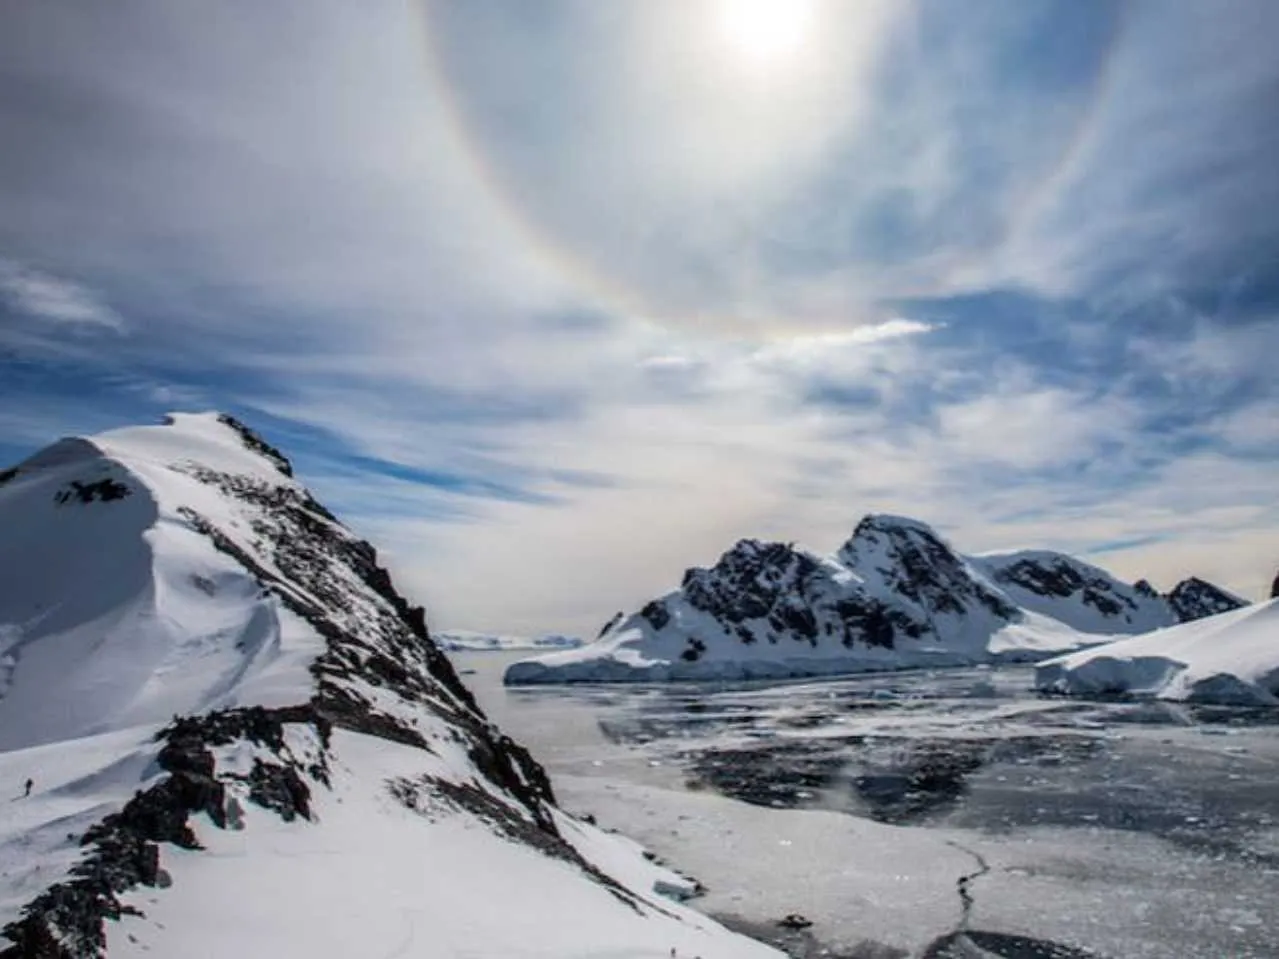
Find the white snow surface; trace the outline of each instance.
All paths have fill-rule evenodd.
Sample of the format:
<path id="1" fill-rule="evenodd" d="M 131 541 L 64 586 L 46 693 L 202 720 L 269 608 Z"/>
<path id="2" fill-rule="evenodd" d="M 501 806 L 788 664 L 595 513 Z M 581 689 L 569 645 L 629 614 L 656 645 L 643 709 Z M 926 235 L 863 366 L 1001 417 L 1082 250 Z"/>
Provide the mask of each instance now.
<path id="1" fill-rule="evenodd" d="M 267 507 L 198 478 L 201 469 L 304 495 L 303 489 L 214 414 L 174 415 L 165 426 L 134 428 L 57 442 L 0 480 L 0 768 L 0 928 L 86 855 L 79 837 L 163 777 L 156 733 L 174 717 L 248 704 L 270 707 L 306 704 L 317 688 L 309 667 L 328 648 L 320 635 L 195 526 L 197 514 L 307 605 L 322 605 L 342 628 L 358 631 L 391 605 L 340 561 L 324 572 L 339 594 L 320 598 L 273 566 Z M 330 681 L 355 689 L 370 709 L 423 737 L 425 749 L 338 728 L 327 752 L 332 787 L 310 780 L 313 818 L 288 822 L 248 801 L 243 779 L 256 758 L 280 760 L 244 740 L 216 749 L 217 773 L 232 797 L 232 828 L 222 831 L 202 814 L 191 820 L 204 850 L 161 846 L 160 863 L 173 882 L 166 888 L 137 887 L 122 896 L 145 914 L 106 923 L 110 956 L 359 955 L 665 959 L 675 947 L 680 956 L 766 959 L 779 953 L 728 931 L 672 900 L 691 893 L 691 883 L 646 861 L 637 845 L 552 811 L 559 833 L 628 897 L 538 841 L 518 841 L 474 809 L 448 801 L 433 781 L 488 794 L 503 814 L 532 822 L 532 813 L 480 774 L 461 731 L 444 717 L 468 708 L 442 685 L 431 694 L 447 707 L 434 712 L 360 671 Z M 309 770 L 320 748 L 311 725 L 289 722 L 287 751 Z M 391 792 L 395 779 L 424 783 L 412 804 Z"/>
<path id="2" fill-rule="evenodd" d="M 0 927 L 16 917 L 21 907 L 53 882 L 60 880 L 81 854 L 78 838 L 86 828 L 123 806 L 137 789 L 144 788 L 165 774 L 154 762 L 160 747 L 154 740 L 155 726 L 145 726 L 75 740 L 0 753 L 0 873 Z M 34 784 L 30 797 L 24 796 L 24 784 L 29 778 Z"/>
<path id="3" fill-rule="evenodd" d="M 194 508 L 228 532 L 248 535 L 253 512 L 181 470 L 193 463 L 296 487 L 211 415 L 175 415 L 171 426 L 127 428 L 88 439 L 64 439 L 19 465 L 17 476 L 0 487 L 0 568 L 6 572 L 0 583 L 0 751 L 170 720 L 171 716 L 244 705 L 280 706 L 307 701 L 313 685 L 307 667 L 325 646 L 311 628 L 267 594 L 239 563 L 215 549 L 177 510 L 183 506 Z M 71 483 L 117 483 L 129 493 L 112 502 L 59 501 Z"/>
<path id="4" fill-rule="evenodd" d="M 1279 599 L 1269 601 L 1049 660 L 1036 668 L 1036 685 L 1043 690 L 1075 695 L 1102 695 L 1125 694 L 1164 699 L 1244 705 L 1279 705 Z"/>
<path id="5" fill-rule="evenodd" d="M 220 830 L 204 822 L 196 827 L 204 852 L 173 851 L 164 861 L 174 883 L 167 891 L 137 889 L 126 898 L 145 913 L 108 926 L 108 952 L 114 958 L 180 954 L 195 959 L 235 956 L 307 955 L 321 959 L 357 956 L 450 957 L 526 957 L 530 959 L 668 959 L 673 947 L 679 956 L 709 959 L 778 959 L 778 952 L 727 931 L 699 914 L 652 892 L 658 881 L 679 887 L 685 880 L 646 861 L 634 844 L 562 815 L 558 825 L 579 850 L 641 897 L 634 909 L 569 863 L 506 840 L 463 812 L 427 802 L 414 811 L 390 798 L 385 783 L 423 773 L 423 751 L 338 730 L 334 739 L 333 789 L 316 791 L 315 822 L 286 822 L 245 802 L 243 830 Z"/>
<path id="6" fill-rule="evenodd" d="M 707 609 L 690 595 L 690 581 L 649 603 L 669 615 L 659 626 L 644 610 L 622 618 L 595 641 L 578 649 L 554 652 L 513 663 L 505 676 L 508 683 L 774 679 L 995 662 L 1029 662 L 1172 624 L 1177 619 L 1165 598 L 1144 594 L 1098 568 L 1063 554 L 1043 550 L 981 556 L 960 555 L 923 522 L 903 517 L 880 515 L 865 518 L 852 537 L 833 557 L 778 544 L 738 543 L 713 570 L 692 570 L 689 575 L 715 580 L 729 596 L 778 594 L 772 610 L 811 616 L 815 627 L 811 635 L 772 623 L 772 613 L 731 616 Z M 848 605 L 858 609 L 880 609 L 923 627 L 917 636 L 895 626 L 891 646 L 847 637 Z M 1013 566 L 1045 578 L 1066 569 L 1076 588 L 1062 596 L 1037 592 L 1011 579 Z M 786 556 L 780 563 L 766 560 L 756 580 L 743 583 L 732 578 L 769 550 Z M 921 586 L 913 570 L 923 563 L 932 579 Z M 726 571 L 720 569 L 734 555 L 749 557 Z"/>
<path id="7" fill-rule="evenodd" d="M 533 636 L 524 636 L 486 633 L 478 631 L 456 629 L 452 630 L 433 630 L 431 635 L 436 644 L 446 651 L 491 652 L 522 650 L 548 650 L 577 648 L 585 644 L 580 638 L 556 634 Z"/>

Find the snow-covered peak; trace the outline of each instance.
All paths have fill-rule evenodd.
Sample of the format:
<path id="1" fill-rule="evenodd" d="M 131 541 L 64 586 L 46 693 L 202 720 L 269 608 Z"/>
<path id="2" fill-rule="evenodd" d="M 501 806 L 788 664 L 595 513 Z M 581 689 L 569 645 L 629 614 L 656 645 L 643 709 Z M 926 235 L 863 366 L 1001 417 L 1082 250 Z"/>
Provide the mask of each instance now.
<path id="1" fill-rule="evenodd" d="M 194 463 L 231 473 L 253 476 L 276 485 L 293 478 L 293 469 L 286 457 L 245 424 L 226 413 L 169 413 L 161 425 L 127 427 L 104 432 L 87 439 L 110 455 L 171 467 L 180 467 L 185 463 Z"/>
<path id="2" fill-rule="evenodd" d="M 834 556 L 825 556 L 785 543 L 743 539 L 726 551 L 712 567 L 687 569 L 678 588 L 645 604 L 635 613 L 612 618 L 595 642 L 582 649 L 551 654 L 511 665 L 506 682 L 740 678 L 797 676 L 1008 659 L 1028 659 L 1167 626 L 1178 620 L 1172 604 L 1151 587 L 1127 585 L 1098 567 L 1062 553 L 1040 549 L 970 557 L 960 553 L 932 527 L 915 519 L 887 514 L 866 515 Z"/>
<path id="3" fill-rule="evenodd" d="M 59 441 L 10 470 L 0 490 L 0 567 L 8 571 L 0 592 L 0 749 L 53 742 L 214 709 L 294 705 L 324 695 L 345 699 L 369 679 L 333 665 L 348 658 L 353 637 L 378 635 L 386 658 L 438 673 L 433 696 L 451 709 L 470 700 L 442 656 L 427 643 L 421 616 L 393 592 L 371 546 L 352 537 L 292 476 L 287 460 L 247 427 L 222 414 L 175 415 L 159 426 L 136 427 Z"/>
<path id="4" fill-rule="evenodd" d="M 976 569 L 931 527 L 916 520 L 885 514 L 871 514 L 862 519 L 851 537 L 838 551 L 837 559 L 855 572 L 875 590 L 898 595 L 919 606 L 926 617 L 948 614 L 963 614 L 975 603 L 998 617 L 1012 618 L 1016 609 L 985 582 Z"/>
<path id="5" fill-rule="evenodd" d="M 34 786 L 17 815 L 0 820 L 0 934 L 15 944 L 1 953 L 98 959 L 106 953 L 188 954 L 204 945 L 220 956 L 251 950 L 336 958 L 369 949 L 365 928 L 429 930 L 432 941 L 467 942 L 486 955 L 510 955 L 531 925 L 474 938 L 531 886 L 544 887 L 542 954 L 586 958 L 628 941 L 650 956 L 676 945 L 689 954 L 763 959 L 772 953 L 656 897 L 654 882 L 680 882 L 617 842 L 557 810 L 548 777 L 528 753 L 489 722 L 427 631 L 424 612 L 400 595 L 370 544 L 356 538 L 293 477 L 289 461 L 262 438 L 229 416 L 173 415 L 164 424 L 59 441 L 0 476 L 0 769 L 6 781 Z M 476 872 L 485 895 L 440 899 L 453 874 Z M 399 901 L 367 892 L 373 874 L 394 876 Z M 259 909 L 278 886 L 294 890 L 292 909 Z M 360 922 L 323 904 L 359 901 Z M 397 949 L 395 933 L 373 948 L 388 954 Z M 337 865 L 317 872 L 316 855 Z M 236 937 L 246 927 L 263 941 Z"/>
<path id="6" fill-rule="evenodd" d="M 1189 577 L 1176 585 L 1168 594 L 1166 598 L 1173 609 L 1179 622 L 1185 623 L 1241 608 L 1249 603 L 1233 594 L 1197 577 Z"/>

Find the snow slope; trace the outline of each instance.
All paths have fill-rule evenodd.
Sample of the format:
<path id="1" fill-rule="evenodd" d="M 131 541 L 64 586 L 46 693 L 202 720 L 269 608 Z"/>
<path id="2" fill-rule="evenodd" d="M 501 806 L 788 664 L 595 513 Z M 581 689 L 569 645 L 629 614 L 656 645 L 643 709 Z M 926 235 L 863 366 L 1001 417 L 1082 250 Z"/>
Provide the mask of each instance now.
<path id="1" fill-rule="evenodd" d="M 206 956 L 306 955 L 315 956 L 527 957 L 531 959 L 667 959 L 669 955 L 763 959 L 777 955 L 763 946 L 731 936 L 690 909 L 652 895 L 624 909 L 607 885 L 581 881 L 577 868 L 528 845 L 511 842 L 443 802 L 428 797 L 411 806 L 395 801 L 382 785 L 410 780 L 423 770 L 419 750 L 339 732 L 334 749 L 343 759 L 334 769 L 333 786 L 317 797 L 318 829 L 299 821 L 289 823 L 247 804 L 243 831 L 202 828 L 198 834 L 208 851 L 175 855 L 169 867 L 175 884 L 167 893 L 136 892 L 126 900 L 146 912 L 144 917 L 128 916 L 109 930 L 109 955 L 123 957 L 188 954 L 193 941 Z M 559 829 L 590 860 L 614 867 L 617 874 L 650 891 L 658 880 L 686 886 L 687 882 L 644 860 L 634 844 L 558 814 Z M 278 890 L 296 891 L 283 899 Z"/>
<path id="2" fill-rule="evenodd" d="M 464 651 L 468 652 L 565 649 L 578 648 L 584 644 L 579 638 L 554 634 L 533 637 L 489 634 L 470 630 L 433 631 L 433 638 L 438 646 L 445 651 Z"/>
<path id="3" fill-rule="evenodd" d="M 224 415 L 178 415 L 166 424 L 62 441 L 0 475 L 0 778 L 12 791 L 0 821 L 0 933 L 15 944 L 1 956 L 200 955 L 355 955 L 668 956 L 672 946 L 705 956 L 775 956 L 656 893 L 690 891 L 690 883 L 650 865 L 635 846 L 563 815 L 541 766 L 487 720 L 427 632 L 422 611 L 399 596 L 371 546 L 355 538 L 294 479 L 289 461 L 243 425 Z"/>
<path id="4" fill-rule="evenodd" d="M 1262 603 L 1046 661 L 1036 669 L 1036 686 L 1046 691 L 1085 696 L 1127 694 L 1165 699 L 1245 705 L 1279 705 L 1279 599 Z"/>
<path id="5" fill-rule="evenodd" d="M 1010 600 L 1021 608 L 1052 618 L 1080 632 L 1104 634 L 1145 632 L 1174 624 L 1179 619 L 1164 598 L 1121 582 L 1100 568 L 1065 554 L 1044 550 L 1023 550 L 1004 554 L 984 554 L 973 559 Z"/>
<path id="6" fill-rule="evenodd" d="M 0 488 L 0 512 L 6 533 L 0 541 L 0 697 L 0 749 L 12 749 L 166 720 L 174 715 L 247 704 L 274 706 L 306 700 L 312 685 L 307 666 L 325 647 L 314 631 L 261 587 L 252 574 L 198 531 L 179 512 L 185 507 L 200 508 L 230 530 L 247 528 L 251 515 L 237 512 L 198 478 L 168 463 L 211 462 L 260 480 L 271 467 L 232 442 L 236 435 L 212 419 L 190 417 L 170 433 L 134 429 L 111 432 L 95 440 L 65 439 L 19 465 L 17 475 Z M 290 482 L 277 474 L 265 480 Z"/>
<path id="7" fill-rule="evenodd" d="M 1042 551 L 976 556 L 961 555 L 925 523 L 899 516 L 871 515 L 860 521 L 851 538 L 831 557 L 786 544 L 741 540 L 712 567 L 688 569 L 679 588 L 612 622 L 595 642 L 580 649 L 549 654 L 512 664 L 505 677 L 508 683 L 780 678 L 1007 660 L 1027 661 L 1176 623 L 1177 614 L 1164 596 L 1123 583 L 1100 569 L 1063 554 Z"/>

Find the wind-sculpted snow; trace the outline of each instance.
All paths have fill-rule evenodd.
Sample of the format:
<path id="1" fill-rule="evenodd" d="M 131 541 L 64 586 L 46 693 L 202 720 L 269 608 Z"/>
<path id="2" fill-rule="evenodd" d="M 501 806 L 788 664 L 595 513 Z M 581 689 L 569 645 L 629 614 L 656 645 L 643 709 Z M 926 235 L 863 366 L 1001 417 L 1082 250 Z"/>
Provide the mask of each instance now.
<path id="1" fill-rule="evenodd" d="M 550 654 L 512 664 L 505 677 L 508 683 L 749 679 L 811 676 L 928 666 L 950 666 L 993 661 L 1027 661 L 1176 623 L 1180 612 L 1156 591 L 1126 584 L 1100 569 L 1064 554 L 1042 551 L 969 557 L 959 553 L 934 530 L 915 519 L 874 514 L 860 521 L 849 540 L 831 557 L 783 543 L 741 540 L 710 568 L 689 568 L 678 589 L 648 602 L 632 615 L 613 618 L 595 642 L 581 649 Z"/>
<path id="2" fill-rule="evenodd" d="M 359 836 L 334 833 L 331 790 L 357 790 L 368 830 L 385 838 L 376 867 L 398 873 L 423 897 L 476 864 L 465 860 L 470 844 L 490 850 L 479 868 L 504 862 L 490 844 L 513 845 L 550 864 L 539 875 L 542 894 L 591 909 L 585 932 L 571 949 L 554 935 L 528 954 L 592 955 L 634 921 L 648 922 L 653 945 L 679 942 L 710 956 L 766 956 L 769 952 L 653 897 L 658 872 L 644 872 L 647 888 L 626 886 L 583 852 L 572 837 L 589 830 L 556 811 L 550 781 L 530 754 L 489 722 L 429 634 L 423 610 L 400 596 L 372 546 L 354 536 L 297 481 L 285 456 L 243 424 L 225 415 L 173 416 L 168 424 L 61 441 L 9 471 L 0 487 L 0 569 L 0 766 L 8 779 L 36 785 L 11 827 L 0 827 L 0 925 L 12 944 L 0 956 L 69 959 L 145 952 L 231 954 L 352 955 L 338 928 L 317 939 L 308 900 L 373 881 L 340 861 L 316 870 L 278 860 L 279 830 L 316 833 L 304 846 L 347 849 L 358 864 Z M 255 928 L 257 904 L 238 895 L 254 872 L 288 878 L 299 905 L 272 918 L 270 945 L 243 938 L 214 947 L 211 929 Z M 417 817 L 407 837 L 440 820 L 472 823 L 452 840 L 453 859 L 419 858 L 424 848 L 395 842 L 403 817 Z M 243 831 L 249 847 L 215 899 L 195 895 L 226 863 L 196 855 Z M 472 911 L 421 906 L 436 939 L 474 927 L 494 905 L 477 896 Z M 350 770 L 368 757 L 369 745 L 398 751 L 395 774 L 366 779 Z M 403 918 L 372 903 L 360 923 L 395 925 Z M 403 955 L 437 956 L 430 938 Z M 507 946 L 481 947 L 479 954 L 511 954 Z M 43 780 L 61 767 L 67 778 L 47 785 Z M 94 799 L 68 806 L 66 796 L 81 793 Z M 550 920 L 571 921 L 547 905 Z M 252 834 L 277 837 L 259 847 Z"/>
<path id="3" fill-rule="evenodd" d="M 1082 696 L 1129 696 L 1248 706 L 1279 706 L 1279 600 L 1272 600 L 1044 662 L 1036 669 L 1036 684 L 1043 691 Z"/>

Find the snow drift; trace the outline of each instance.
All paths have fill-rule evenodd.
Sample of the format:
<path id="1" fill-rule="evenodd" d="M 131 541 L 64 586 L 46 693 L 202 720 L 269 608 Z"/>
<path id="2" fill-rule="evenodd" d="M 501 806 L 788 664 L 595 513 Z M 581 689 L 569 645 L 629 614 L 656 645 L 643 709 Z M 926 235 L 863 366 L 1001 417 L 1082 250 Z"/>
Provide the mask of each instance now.
<path id="1" fill-rule="evenodd" d="M 181 415 L 160 427 L 133 428 L 57 443 L 0 476 L 0 778 L 18 791 L 0 824 L 0 930 L 11 944 L 2 957 L 194 954 L 400 955 L 667 956 L 670 948 L 707 957 L 776 955 L 655 893 L 691 884 L 648 863 L 634 846 L 563 815 L 541 766 L 487 720 L 427 631 L 423 612 L 400 596 L 371 546 L 353 536 L 295 478 L 284 456 L 235 419 L 215 415 Z"/>
<path id="2" fill-rule="evenodd" d="M 1081 696 L 1125 695 L 1232 705 L 1279 705 L 1279 599 L 1108 644 L 1094 649 L 1049 660 L 1036 668 L 1036 686 L 1044 691 Z"/>
<path id="3" fill-rule="evenodd" d="M 688 569 L 679 588 L 649 602 L 635 614 L 614 618 L 594 643 L 580 649 L 550 654 L 511 664 L 504 677 L 507 683 L 740 679 L 796 677 L 927 666 L 950 666 L 999 661 L 1028 661 L 1177 623 L 1180 615 L 1168 599 L 1145 586 L 1125 584 L 1103 570 L 1065 554 L 1039 550 L 981 556 L 963 556 L 926 524 L 902 516 L 872 515 L 864 518 L 836 554 L 826 557 L 788 544 L 741 540 L 712 567 Z"/>

